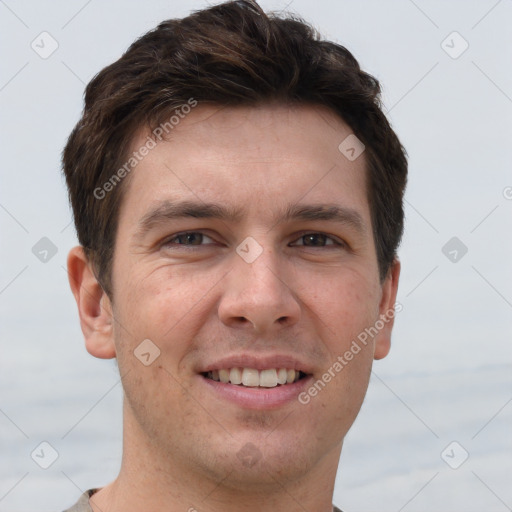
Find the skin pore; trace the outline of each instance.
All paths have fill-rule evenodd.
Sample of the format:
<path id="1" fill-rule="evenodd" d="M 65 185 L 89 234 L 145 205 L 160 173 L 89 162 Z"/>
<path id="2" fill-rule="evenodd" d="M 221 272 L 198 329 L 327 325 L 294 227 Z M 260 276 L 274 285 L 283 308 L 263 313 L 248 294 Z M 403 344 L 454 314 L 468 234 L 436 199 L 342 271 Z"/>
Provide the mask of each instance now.
<path id="1" fill-rule="evenodd" d="M 324 107 L 272 105 L 230 108 L 199 105 L 174 129 L 168 141 L 160 141 L 130 175 L 121 207 L 112 270 L 112 302 L 102 291 L 80 247 L 72 250 L 68 260 L 71 284 L 78 306 L 87 349 L 96 358 L 117 358 L 125 394 L 124 403 L 123 459 L 119 476 L 90 499 L 94 511 L 125 512 L 144 510 L 249 512 L 261 510 L 327 512 L 332 510 L 332 496 L 343 440 L 358 413 L 367 389 L 373 359 L 385 357 L 389 351 L 392 320 L 306 405 L 295 398 L 279 406 L 258 408 L 241 406 L 216 391 L 201 374 L 206 367 L 226 357 L 242 354 L 260 357 L 280 355 L 295 359 L 306 369 L 312 384 L 324 374 L 359 334 L 392 309 L 396 296 L 400 267 L 396 260 L 384 282 L 380 282 L 366 189 L 364 154 L 350 162 L 337 148 L 352 131 L 340 118 Z M 161 352 L 147 367 L 133 353 L 147 339 Z M 251 255 L 262 252 L 249 263 L 236 248 L 249 237 Z M 139 148 L 150 132 L 141 129 L 131 145 Z M 240 455 L 249 451 L 254 455 L 251 464 Z"/>

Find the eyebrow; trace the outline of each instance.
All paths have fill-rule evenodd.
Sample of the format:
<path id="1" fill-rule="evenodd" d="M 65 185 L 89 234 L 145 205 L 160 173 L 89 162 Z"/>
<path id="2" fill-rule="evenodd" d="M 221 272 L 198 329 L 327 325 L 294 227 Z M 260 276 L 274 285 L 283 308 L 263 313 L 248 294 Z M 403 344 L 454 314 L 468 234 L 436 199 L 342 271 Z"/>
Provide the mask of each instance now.
<path id="1" fill-rule="evenodd" d="M 280 218 L 276 219 L 277 222 L 295 220 L 310 220 L 315 221 L 319 220 L 326 221 L 332 221 L 347 225 L 352 228 L 361 233 L 365 233 L 366 229 L 364 221 L 360 213 L 353 209 L 333 204 L 316 204 L 312 205 L 292 204 L 287 207 L 284 214 Z"/>
<path id="2" fill-rule="evenodd" d="M 148 232 L 160 225 L 173 220 L 188 218 L 215 219 L 227 222 L 236 223 L 244 217 L 243 209 L 230 207 L 223 205 L 198 201 L 184 200 L 186 201 L 163 201 L 147 213 L 140 219 L 135 237 L 141 238 Z M 333 204 L 290 204 L 281 212 L 274 216 L 274 225 L 287 221 L 300 220 L 337 222 L 346 225 L 361 234 L 366 232 L 365 223 L 360 213 L 353 209 Z"/>

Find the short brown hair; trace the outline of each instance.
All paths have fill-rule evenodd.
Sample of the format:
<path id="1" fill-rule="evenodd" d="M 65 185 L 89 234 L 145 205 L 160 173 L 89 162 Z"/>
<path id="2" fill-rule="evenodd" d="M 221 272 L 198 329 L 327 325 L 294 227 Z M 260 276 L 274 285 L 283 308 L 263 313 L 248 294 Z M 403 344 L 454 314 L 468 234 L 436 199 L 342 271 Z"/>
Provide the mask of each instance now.
<path id="1" fill-rule="evenodd" d="M 342 118 L 365 145 L 367 164 L 367 190 L 381 281 L 385 278 L 394 259 L 404 229 L 403 197 L 407 176 L 407 163 L 405 151 L 381 109 L 379 82 L 361 69 L 353 55 L 343 46 L 322 39 L 312 27 L 296 16 L 267 14 L 253 0 L 237 0 L 223 3 L 194 13 L 182 19 L 167 20 L 134 42 L 120 59 L 105 68 L 93 78 L 86 88 L 83 115 L 70 135 L 63 153 L 63 165 L 79 241 L 93 265 L 100 284 L 111 297 L 111 268 L 120 206 L 127 180 L 109 188 L 109 193 L 99 199 L 97 190 L 110 179 L 124 161 L 135 131 L 146 124 L 150 128 L 157 125 L 190 100 L 227 106 L 252 105 L 273 102 L 327 106 Z"/>

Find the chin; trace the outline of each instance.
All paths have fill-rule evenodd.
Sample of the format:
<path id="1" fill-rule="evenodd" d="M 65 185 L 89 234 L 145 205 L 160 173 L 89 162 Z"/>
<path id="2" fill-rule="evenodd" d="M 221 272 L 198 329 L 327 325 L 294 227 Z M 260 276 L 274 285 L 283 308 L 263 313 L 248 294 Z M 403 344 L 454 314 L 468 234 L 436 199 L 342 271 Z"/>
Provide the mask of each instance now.
<path id="1" fill-rule="evenodd" d="M 237 442 L 231 443 L 228 461 L 224 456 L 222 462 L 225 466 L 226 475 L 231 472 L 223 482 L 228 488 L 260 491 L 264 489 L 268 490 L 279 489 L 288 482 L 296 482 L 307 476 L 312 469 L 322 457 L 322 447 L 312 444 L 316 437 L 312 435 L 301 435 L 297 432 L 287 431 L 268 431 L 262 434 L 237 436 Z"/>

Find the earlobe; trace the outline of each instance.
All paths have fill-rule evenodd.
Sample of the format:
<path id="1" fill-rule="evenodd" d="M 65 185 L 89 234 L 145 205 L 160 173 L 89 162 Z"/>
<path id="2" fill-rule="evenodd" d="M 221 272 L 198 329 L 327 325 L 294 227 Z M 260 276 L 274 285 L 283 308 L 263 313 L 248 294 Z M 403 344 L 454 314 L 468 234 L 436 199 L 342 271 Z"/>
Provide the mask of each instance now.
<path id="1" fill-rule="evenodd" d="M 379 306 L 379 317 L 382 323 L 378 325 L 382 326 L 375 339 L 374 354 L 374 359 L 378 360 L 387 356 L 390 350 L 391 344 L 391 334 L 394 323 L 394 317 L 398 311 L 395 308 L 401 264 L 398 259 L 395 259 L 392 264 L 387 276 L 382 286 L 382 294 Z"/>
<path id="2" fill-rule="evenodd" d="M 93 271 L 92 266 L 85 254 L 83 247 L 77 246 L 69 252 L 67 263 L 69 283 L 77 304 L 81 326 L 85 341 L 87 351 L 95 357 L 108 359 L 116 356 L 115 349 L 112 316 L 112 306 L 109 298 L 100 285 Z"/>

